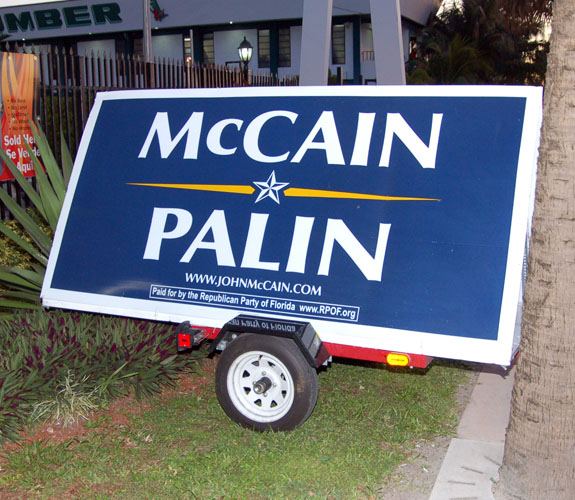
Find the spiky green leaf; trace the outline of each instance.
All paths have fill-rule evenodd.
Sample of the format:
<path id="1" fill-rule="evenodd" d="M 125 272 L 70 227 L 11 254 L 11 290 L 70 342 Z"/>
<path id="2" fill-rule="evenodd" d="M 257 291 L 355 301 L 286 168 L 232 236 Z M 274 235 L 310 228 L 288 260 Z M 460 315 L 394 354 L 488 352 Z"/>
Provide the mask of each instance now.
<path id="1" fill-rule="evenodd" d="M 32 284 L 37 286 L 41 288 L 45 273 L 43 272 L 40 273 L 32 270 L 21 269 L 15 268 L 9 268 L 12 273 L 26 280 Z"/>
<path id="2" fill-rule="evenodd" d="M 42 202 L 40 196 L 30 183 L 26 179 L 4 150 L 0 149 L 0 156 L 14 177 L 15 180 L 23 190 L 33 204 L 45 219 L 45 215 Z"/>
<path id="3" fill-rule="evenodd" d="M 38 190 L 42 199 L 47 221 L 53 231 L 55 231 L 61 209 L 62 203 L 58 198 L 45 173 L 40 168 L 37 172 L 37 180 Z"/>
<path id="4" fill-rule="evenodd" d="M 51 247 L 51 240 L 38 225 L 3 189 L 0 189 L 0 199 L 23 227 L 28 234 L 39 247 L 42 252 L 46 255 L 48 255 Z"/>
<path id="5" fill-rule="evenodd" d="M 63 199 L 66 191 L 66 184 L 61 171 L 50 147 L 46 136 L 43 130 L 39 124 L 36 125 L 28 118 L 34 137 L 42 158 L 44 165 L 57 196 Z M 63 135 L 62 136 L 62 142 L 64 142 Z"/>
<path id="6" fill-rule="evenodd" d="M 33 158 L 34 169 L 36 176 L 37 185 L 47 221 L 54 232 L 56 227 L 57 222 L 62 205 L 63 197 L 60 199 L 56 190 L 53 186 L 48 176 L 39 161 L 32 152 L 31 148 L 26 143 L 25 147 L 27 148 L 28 152 Z M 45 161 L 46 166 L 50 163 Z"/>
<path id="7" fill-rule="evenodd" d="M 0 282 L 18 290 L 30 291 L 34 291 L 39 292 L 41 288 L 37 283 L 18 273 L 13 269 L 0 268 Z"/>
<path id="8" fill-rule="evenodd" d="M 42 308 L 41 304 L 36 303 L 32 303 L 20 300 L 10 300 L 0 297 L 0 307 L 12 309 L 24 309 L 41 310 Z"/>
<path id="9" fill-rule="evenodd" d="M 25 147 L 32 160 L 37 178 L 43 178 L 42 182 L 46 181 L 44 186 L 48 186 L 58 200 L 61 205 L 65 196 L 66 190 L 61 172 L 57 164 L 54 164 L 50 161 L 44 161 L 43 165 L 33 152 L 29 144 L 25 143 Z"/>
<path id="10" fill-rule="evenodd" d="M 33 292 L 19 291 L 9 290 L 11 291 L 0 291 L 0 297 L 4 298 L 15 299 L 21 299 L 38 303 L 39 299 L 37 292 Z"/>
<path id="11" fill-rule="evenodd" d="M 63 139 L 61 142 L 61 163 L 63 176 L 65 185 L 68 185 L 73 167 L 73 159 L 67 144 Z M 62 138 L 65 136 L 61 128 L 60 135 Z"/>

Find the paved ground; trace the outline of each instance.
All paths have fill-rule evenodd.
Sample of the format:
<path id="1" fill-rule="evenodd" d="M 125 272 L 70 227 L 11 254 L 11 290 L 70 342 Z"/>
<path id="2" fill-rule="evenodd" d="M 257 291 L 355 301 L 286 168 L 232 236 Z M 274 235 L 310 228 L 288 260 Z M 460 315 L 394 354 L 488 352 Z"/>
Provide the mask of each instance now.
<path id="1" fill-rule="evenodd" d="M 502 460 L 506 427 L 507 427 L 514 373 L 498 366 L 484 365 L 479 373 L 470 371 L 471 381 L 461 385 L 457 394 L 458 405 L 463 409 L 455 438 L 441 437 L 431 441 L 424 440 L 416 445 L 415 453 L 390 476 L 378 492 L 378 500 L 493 500 L 491 489 L 494 480 L 498 479 L 498 470 Z"/>
<path id="2" fill-rule="evenodd" d="M 429 500 L 494 500 L 491 490 L 493 482 L 498 479 L 498 471 L 503 457 L 504 443 L 509 414 L 514 375 L 514 369 L 508 370 L 492 365 L 485 365 L 479 376 L 466 409 L 463 414 L 458 427 L 457 437 L 452 439 L 431 493 Z"/>

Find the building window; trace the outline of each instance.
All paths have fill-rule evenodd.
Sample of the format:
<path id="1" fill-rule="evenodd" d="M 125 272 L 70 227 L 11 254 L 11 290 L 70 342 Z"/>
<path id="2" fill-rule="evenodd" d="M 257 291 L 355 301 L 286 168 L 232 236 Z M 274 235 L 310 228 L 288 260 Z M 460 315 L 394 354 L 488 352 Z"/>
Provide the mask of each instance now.
<path id="1" fill-rule="evenodd" d="M 258 68 L 270 68 L 270 29 L 259 29 L 258 32 Z"/>
<path id="2" fill-rule="evenodd" d="M 143 43 L 143 38 L 135 38 L 133 41 L 133 56 L 135 57 L 139 57 L 143 58 L 144 54 Z"/>
<path id="3" fill-rule="evenodd" d="M 116 39 L 115 42 L 115 48 L 116 54 L 128 55 L 129 52 L 126 41 L 125 39 Z"/>
<path id="4" fill-rule="evenodd" d="M 190 37 L 184 37 L 184 61 L 188 62 L 193 60 L 192 46 L 192 42 Z"/>
<path id="5" fill-rule="evenodd" d="M 278 67 L 291 67 L 291 31 L 289 27 L 287 28 L 280 28 L 278 31 Z"/>
<path id="6" fill-rule="evenodd" d="M 332 30 L 332 64 L 339 64 L 337 65 L 345 64 L 345 25 L 341 24 L 342 25 L 333 25 Z"/>
<path id="7" fill-rule="evenodd" d="M 203 33 L 202 36 L 203 64 L 215 64 L 214 41 L 214 35 L 213 31 L 208 33 Z"/>

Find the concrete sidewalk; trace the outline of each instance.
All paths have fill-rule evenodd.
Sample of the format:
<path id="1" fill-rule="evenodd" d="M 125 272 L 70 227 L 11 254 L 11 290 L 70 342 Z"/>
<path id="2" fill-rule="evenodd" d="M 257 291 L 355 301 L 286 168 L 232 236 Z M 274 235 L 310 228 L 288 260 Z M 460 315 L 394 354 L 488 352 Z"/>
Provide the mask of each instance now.
<path id="1" fill-rule="evenodd" d="M 494 500 L 491 489 L 494 480 L 498 480 L 498 473 L 503 457 L 505 434 L 508 422 L 515 369 L 508 370 L 494 365 L 485 365 L 479 376 L 467 407 L 458 426 L 457 437 L 452 439 L 429 500 L 453 500 L 457 499 L 476 500 Z"/>

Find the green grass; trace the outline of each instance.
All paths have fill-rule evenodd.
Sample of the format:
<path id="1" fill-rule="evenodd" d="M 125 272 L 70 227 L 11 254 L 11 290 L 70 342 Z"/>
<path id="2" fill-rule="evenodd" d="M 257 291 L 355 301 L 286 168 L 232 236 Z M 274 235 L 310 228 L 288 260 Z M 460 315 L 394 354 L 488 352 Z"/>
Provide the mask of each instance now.
<path id="1" fill-rule="evenodd" d="M 56 445 L 47 442 L 24 445 L 7 454 L 0 471 L 0 497 L 18 494 L 17 498 L 156 499 L 293 499 L 308 498 L 331 499 L 361 499 L 374 498 L 383 481 L 406 457 L 420 440 L 451 433 L 456 423 L 457 407 L 454 396 L 459 384 L 466 381 L 466 370 L 457 365 L 437 361 L 428 371 L 389 370 L 375 365 L 335 363 L 320 375 L 320 398 L 313 416 L 300 428 L 290 433 L 258 433 L 242 428 L 229 420 L 218 405 L 211 380 L 195 391 L 154 399 L 149 407 L 130 418 L 130 425 L 111 425 L 108 415 L 90 422 L 89 436 Z M 202 372 L 191 376 L 203 380 L 213 376 Z"/>

